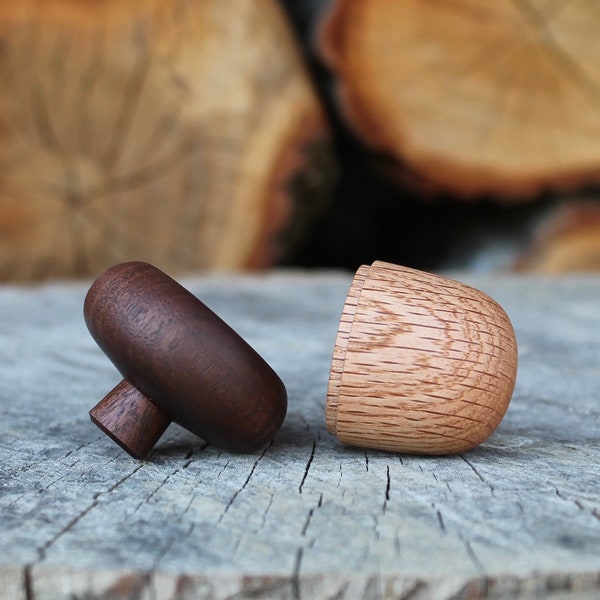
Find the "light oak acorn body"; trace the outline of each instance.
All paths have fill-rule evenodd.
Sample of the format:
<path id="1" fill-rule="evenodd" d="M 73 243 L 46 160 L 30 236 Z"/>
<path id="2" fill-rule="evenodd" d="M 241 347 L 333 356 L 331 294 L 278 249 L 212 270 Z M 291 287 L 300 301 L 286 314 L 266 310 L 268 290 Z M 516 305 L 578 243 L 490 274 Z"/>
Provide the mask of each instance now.
<path id="1" fill-rule="evenodd" d="M 378 261 L 371 266 L 362 266 L 355 275 L 344 307 L 332 360 L 326 411 L 327 428 L 343 443 L 356 446 L 408 453 L 441 455 L 467 451 L 480 444 L 495 430 L 507 410 L 515 384 L 517 367 L 517 345 L 511 322 L 502 308 L 485 294 L 464 284 L 442 277 Z"/>

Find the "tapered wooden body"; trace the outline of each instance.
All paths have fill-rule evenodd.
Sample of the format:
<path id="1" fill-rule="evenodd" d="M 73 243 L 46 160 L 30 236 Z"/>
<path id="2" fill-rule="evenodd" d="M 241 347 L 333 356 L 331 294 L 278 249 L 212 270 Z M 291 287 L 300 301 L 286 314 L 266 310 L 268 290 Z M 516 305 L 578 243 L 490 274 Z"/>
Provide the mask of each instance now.
<path id="1" fill-rule="evenodd" d="M 216 446 L 235 451 L 250 451 L 265 445 L 278 431 L 286 414 L 287 398 L 284 384 L 267 363 L 231 328 L 192 294 L 157 268 L 145 263 L 131 262 L 112 267 L 97 279 L 89 290 L 84 307 L 85 320 L 92 336 L 121 373 L 126 382 L 116 388 L 91 412 L 92 420 L 124 448 L 135 456 L 143 456 L 154 444 L 171 419 Z"/>
<path id="2" fill-rule="evenodd" d="M 328 390 L 326 416 L 327 428 L 343 442 L 352 445 L 400 452 L 439 455 L 466 451 L 478 445 L 493 432 L 505 414 L 515 385 L 517 365 L 517 344 L 510 320 L 498 304 L 480 291 L 449 279 L 382 262 L 376 262 L 371 266 L 361 266 L 354 278 L 344 307 L 333 356 Z"/>

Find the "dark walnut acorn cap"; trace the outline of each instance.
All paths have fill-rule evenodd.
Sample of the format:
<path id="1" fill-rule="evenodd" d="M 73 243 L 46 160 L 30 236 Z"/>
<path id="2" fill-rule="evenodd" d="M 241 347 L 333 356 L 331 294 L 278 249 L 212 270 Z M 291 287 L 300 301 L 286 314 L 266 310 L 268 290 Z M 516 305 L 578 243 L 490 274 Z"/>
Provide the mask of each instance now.
<path id="1" fill-rule="evenodd" d="M 185 288 L 154 266 L 140 262 L 130 262 L 117 265 L 107 270 L 92 284 L 84 302 L 84 317 L 91 335 L 122 375 L 123 381 L 90 411 L 91 420 L 135 458 L 145 457 L 172 420 L 217 447 L 237 452 L 253 451 L 266 445 L 277 433 L 286 415 L 287 396 L 284 384 L 268 364 L 235 331 Z"/>

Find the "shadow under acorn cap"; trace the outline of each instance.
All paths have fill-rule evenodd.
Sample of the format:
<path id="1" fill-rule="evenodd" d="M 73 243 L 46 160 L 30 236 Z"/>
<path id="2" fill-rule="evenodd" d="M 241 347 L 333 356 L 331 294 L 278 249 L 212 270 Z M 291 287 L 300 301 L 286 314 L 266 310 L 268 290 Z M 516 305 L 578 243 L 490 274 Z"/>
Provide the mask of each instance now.
<path id="1" fill-rule="evenodd" d="M 127 262 L 106 270 L 92 285 L 84 302 L 84 317 L 91 335 L 120 372 L 124 379 L 90 413 L 93 422 L 135 458 L 145 457 L 172 420 L 217 447 L 238 452 L 253 451 L 266 445 L 280 429 L 287 410 L 287 394 L 283 382 L 259 354 L 219 317 L 185 288 L 154 266 L 141 262 Z"/>

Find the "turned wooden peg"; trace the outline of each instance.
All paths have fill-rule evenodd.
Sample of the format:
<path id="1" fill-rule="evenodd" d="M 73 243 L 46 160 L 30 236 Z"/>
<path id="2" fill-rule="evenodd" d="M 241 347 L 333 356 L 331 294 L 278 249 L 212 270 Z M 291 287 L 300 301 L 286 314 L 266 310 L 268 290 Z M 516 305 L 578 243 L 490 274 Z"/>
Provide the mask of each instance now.
<path id="1" fill-rule="evenodd" d="M 84 317 L 90 333 L 125 379 L 90 411 L 91 420 L 135 458 L 145 457 L 172 420 L 217 447 L 238 452 L 254 451 L 270 441 L 278 431 L 286 414 L 287 396 L 284 384 L 267 363 L 229 326 L 184 287 L 150 264 L 130 261 L 107 269 L 92 285 L 84 302 Z"/>
<path id="2" fill-rule="evenodd" d="M 513 393 L 517 368 L 517 344 L 511 322 L 502 308 L 485 294 L 464 284 L 442 277 L 378 261 L 371 266 L 362 266 L 355 275 L 344 307 L 333 354 L 327 398 L 326 421 L 328 430 L 349 445 L 408 453 L 440 455 L 468 451 L 487 439 L 503 418 Z"/>

